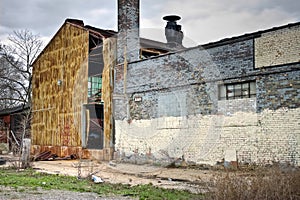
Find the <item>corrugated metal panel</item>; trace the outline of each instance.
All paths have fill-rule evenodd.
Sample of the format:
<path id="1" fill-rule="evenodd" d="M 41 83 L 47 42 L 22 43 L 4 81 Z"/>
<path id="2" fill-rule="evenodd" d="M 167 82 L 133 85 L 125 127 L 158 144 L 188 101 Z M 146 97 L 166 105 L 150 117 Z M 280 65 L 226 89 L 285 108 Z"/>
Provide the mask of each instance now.
<path id="1" fill-rule="evenodd" d="M 87 77 L 89 38 L 89 34 L 87 30 L 71 24 L 65 23 L 36 61 L 33 68 L 33 110 L 32 133 L 32 145 L 38 145 L 61 146 L 81 146 L 81 106 L 87 102 Z"/>
<path id="2" fill-rule="evenodd" d="M 113 69 L 116 63 L 116 39 L 114 38 L 108 38 L 104 40 L 103 45 L 103 51 L 104 67 L 102 75 L 103 79 L 102 80 L 102 99 L 104 102 L 104 148 L 107 148 L 112 147 L 113 133 L 113 126 L 112 105 L 113 79 L 114 81 L 113 74 L 114 74 Z"/>

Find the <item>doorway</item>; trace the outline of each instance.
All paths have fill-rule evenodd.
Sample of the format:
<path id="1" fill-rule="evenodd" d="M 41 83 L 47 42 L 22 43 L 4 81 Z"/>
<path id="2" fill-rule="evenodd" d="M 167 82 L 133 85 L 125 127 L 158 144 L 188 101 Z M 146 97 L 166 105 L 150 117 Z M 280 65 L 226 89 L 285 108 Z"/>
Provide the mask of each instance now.
<path id="1" fill-rule="evenodd" d="M 82 146 L 88 149 L 103 149 L 104 133 L 103 135 L 104 129 L 104 108 L 103 104 L 85 104 L 87 105 L 83 105 L 82 114 Z"/>

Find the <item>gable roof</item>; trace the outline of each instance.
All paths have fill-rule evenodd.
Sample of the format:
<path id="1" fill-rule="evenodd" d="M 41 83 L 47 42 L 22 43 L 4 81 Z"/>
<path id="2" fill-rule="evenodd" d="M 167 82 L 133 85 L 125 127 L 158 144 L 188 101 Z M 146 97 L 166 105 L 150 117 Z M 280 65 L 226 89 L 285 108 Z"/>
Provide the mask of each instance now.
<path id="1" fill-rule="evenodd" d="M 105 38 L 109 37 L 114 34 L 114 31 L 110 30 L 97 29 L 90 26 L 84 26 L 84 24 L 82 20 L 74 19 L 66 19 L 65 21 L 57 31 L 48 43 L 40 53 L 37 57 L 32 64 L 33 66 L 39 58 L 44 52 L 61 30 L 66 24 L 69 24 L 80 29 L 87 31 L 94 36 L 100 38 Z"/>
<path id="2" fill-rule="evenodd" d="M 112 37 L 118 34 L 116 31 L 107 29 L 102 29 L 88 25 L 84 25 L 84 21 L 77 19 L 73 19 L 67 18 L 65 21 L 48 43 L 40 53 L 35 60 L 32 65 L 34 65 L 34 64 L 44 52 L 45 50 L 50 44 L 63 27 L 65 24 L 69 24 L 78 28 L 88 31 L 91 35 L 96 37 L 100 39 L 104 39 L 107 38 Z M 144 49 L 151 48 L 156 49 L 165 52 L 171 51 L 171 48 L 168 47 L 166 43 L 144 38 L 140 38 L 140 42 L 141 48 L 146 48 Z"/>

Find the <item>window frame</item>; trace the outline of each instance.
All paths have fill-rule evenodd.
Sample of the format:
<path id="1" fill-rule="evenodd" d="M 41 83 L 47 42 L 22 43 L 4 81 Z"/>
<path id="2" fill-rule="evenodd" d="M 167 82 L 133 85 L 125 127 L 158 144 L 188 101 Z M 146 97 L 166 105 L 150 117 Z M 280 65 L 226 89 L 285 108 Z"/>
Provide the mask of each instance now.
<path id="1" fill-rule="evenodd" d="M 102 91 L 102 75 L 96 75 L 94 76 L 89 76 L 88 79 L 88 95 L 89 99 L 91 97 L 95 97 L 95 95 L 101 97 Z M 93 80 L 96 79 L 98 80 Z M 100 82 L 99 80 L 100 78 Z"/>
<path id="2" fill-rule="evenodd" d="M 246 81 L 242 82 L 228 83 L 223 85 L 219 85 L 218 90 L 218 100 L 225 100 L 242 99 L 256 97 L 256 81 Z"/>

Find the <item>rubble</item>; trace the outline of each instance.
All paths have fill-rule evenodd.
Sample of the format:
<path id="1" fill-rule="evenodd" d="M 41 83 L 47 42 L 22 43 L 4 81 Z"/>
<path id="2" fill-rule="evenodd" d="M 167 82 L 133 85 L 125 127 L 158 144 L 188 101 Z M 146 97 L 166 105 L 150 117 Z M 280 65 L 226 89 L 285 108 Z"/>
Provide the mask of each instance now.
<path id="1" fill-rule="evenodd" d="M 43 161 L 60 160 L 73 160 L 78 158 L 79 157 L 75 154 L 70 155 L 65 157 L 59 157 L 55 154 L 52 154 L 51 151 L 45 151 L 43 152 L 42 152 L 34 156 L 33 155 L 32 161 Z"/>

